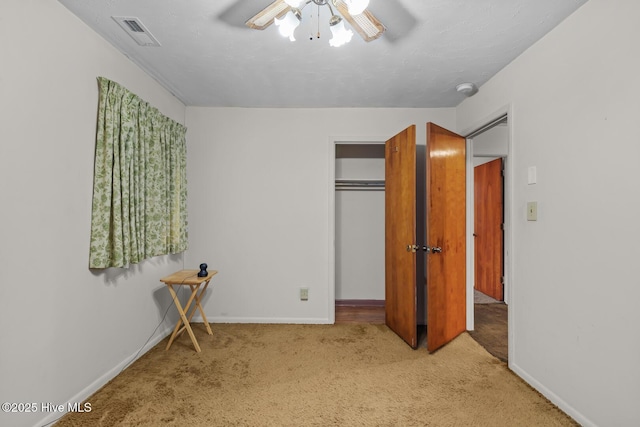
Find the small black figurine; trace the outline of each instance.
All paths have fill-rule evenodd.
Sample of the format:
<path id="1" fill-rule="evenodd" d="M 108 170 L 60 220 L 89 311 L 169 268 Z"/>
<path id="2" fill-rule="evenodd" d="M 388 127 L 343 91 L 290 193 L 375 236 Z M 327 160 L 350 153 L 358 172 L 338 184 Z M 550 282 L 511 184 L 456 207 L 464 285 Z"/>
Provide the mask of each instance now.
<path id="1" fill-rule="evenodd" d="M 200 270 L 197 275 L 199 277 L 205 277 L 208 275 L 207 268 L 208 267 L 206 263 L 203 263 L 199 265 Z"/>

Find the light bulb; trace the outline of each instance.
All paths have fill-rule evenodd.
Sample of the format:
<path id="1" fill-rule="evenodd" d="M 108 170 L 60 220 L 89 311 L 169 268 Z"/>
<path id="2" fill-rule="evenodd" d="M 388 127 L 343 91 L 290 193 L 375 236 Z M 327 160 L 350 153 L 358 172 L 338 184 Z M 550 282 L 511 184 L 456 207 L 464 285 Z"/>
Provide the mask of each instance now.
<path id="1" fill-rule="evenodd" d="M 348 8 L 348 10 L 349 14 L 354 15 L 358 15 L 364 12 L 364 10 L 368 7 L 369 3 L 369 0 L 344 0 Z"/>
<path id="2" fill-rule="evenodd" d="M 351 41 L 353 34 L 352 30 L 347 30 L 344 25 L 344 22 L 340 19 L 339 21 L 329 27 L 334 37 L 329 41 L 330 46 L 335 47 L 339 47 Z"/>
<path id="3" fill-rule="evenodd" d="M 275 18 L 274 21 L 275 25 L 279 27 L 279 33 L 284 37 L 288 37 L 290 41 L 295 41 L 294 33 L 296 28 L 300 25 L 300 20 L 291 10 L 281 19 Z"/>
<path id="4" fill-rule="evenodd" d="M 284 0 L 285 2 L 286 3 L 293 8 L 299 8 L 300 4 L 306 0 Z"/>

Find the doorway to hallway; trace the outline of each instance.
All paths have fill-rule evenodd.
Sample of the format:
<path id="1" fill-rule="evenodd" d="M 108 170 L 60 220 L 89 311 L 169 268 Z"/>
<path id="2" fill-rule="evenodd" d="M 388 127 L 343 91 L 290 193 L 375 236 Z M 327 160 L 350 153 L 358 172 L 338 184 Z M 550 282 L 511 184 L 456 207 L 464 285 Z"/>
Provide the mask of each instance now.
<path id="1" fill-rule="evenodd" d="M 490 353 L 504 362 L 508 362 L 508 322 L 509 312 L 508 299 L 509 291 L 506 281 L 507 275 L 505 271 L 508 252 L 505 237 L 508 225 L 508 194 L 506 190 L 507 171 L 506 167 L 509 153 L 509 124 L 506 114 L 468 137 L 470 147 L 472 172 L 470 178 L 473 210 L 469 213 L 472 218 L 470 225 L 473 231 L 472 238 L 473 277 L 471 281 L 473 285 L 473 326 L 469 334 Z"/>

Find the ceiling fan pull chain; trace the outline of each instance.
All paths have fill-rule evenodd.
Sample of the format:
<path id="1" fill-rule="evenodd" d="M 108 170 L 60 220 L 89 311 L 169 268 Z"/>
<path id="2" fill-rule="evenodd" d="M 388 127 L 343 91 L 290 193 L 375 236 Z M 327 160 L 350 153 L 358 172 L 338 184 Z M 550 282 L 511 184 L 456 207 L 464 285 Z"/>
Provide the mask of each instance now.
<path id="1" fill-rule="evenodd" d="M 316 38 L 319 39 L 320 37 L 320 5 L 317 5 L 317 33 Z"/>

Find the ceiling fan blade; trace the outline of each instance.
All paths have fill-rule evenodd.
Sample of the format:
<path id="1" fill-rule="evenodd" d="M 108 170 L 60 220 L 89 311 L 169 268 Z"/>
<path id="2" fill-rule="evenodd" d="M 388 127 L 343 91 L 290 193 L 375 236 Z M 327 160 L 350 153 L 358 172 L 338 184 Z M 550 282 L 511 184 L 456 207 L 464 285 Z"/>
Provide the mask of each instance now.
<path id="1" fill-rule="evenodd" d="M 263 30 L 273 23 L 274 18 L 281 18 L 292 8 L 283 0 L 275 0 L 261 11 L 257 14 L 245 22 L 248 27 L 254 29 Z"/>
<path id="2" fill-rule="evenodd" d="M 333 2 L 340 13 L 367 43 L 380 37 L 386 29 L 382 23 L 370 12 L 366 10 L 361 14 L 353 16 L 348 12 L 348 8 L 345 2 L 341 0 L 334 0 Z"/>

